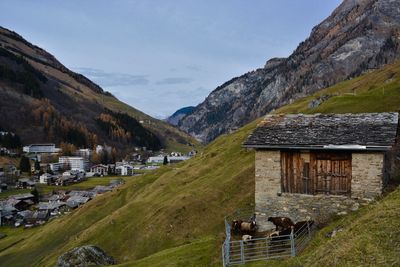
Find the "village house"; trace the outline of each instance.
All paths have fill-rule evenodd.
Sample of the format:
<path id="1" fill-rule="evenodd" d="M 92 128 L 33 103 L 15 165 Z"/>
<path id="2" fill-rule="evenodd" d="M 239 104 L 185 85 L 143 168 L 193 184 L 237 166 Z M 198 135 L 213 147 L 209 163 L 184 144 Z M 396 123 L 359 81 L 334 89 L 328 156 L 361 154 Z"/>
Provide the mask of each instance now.
<path id="1" fill-rule="evenodd" d="M 395 152 L 398 126 L 398 113 L 367 113 L 363 114 L 267 115 L 243 144 L 244 148 L 255 148 L 255 209 L 258 223 L 265 228 L 269 227 L 266 218 L 270 216 L 285 216 L 297 221 L 308 219 L 322 220 L 336 214 L 344 214 L 351 210 L 356 210 L 362 202 L 367 202 L 380 196 L 393 168 L 393 156 Z"/>
<path id="2" fill-rule="evenodd" d="M 66 204 L 69 208 L 74 209 L 88 202 L 88 201 L 92 198 L 83 196 L 77 195 L 71 195 L 66 202 Z"/>
<path id="3" fill-rule="evenodd" d="M 129 176 L 133 175 L 134 171 L 133 173 L 133 167 L 131 165 L 125 164 L 123 165 L 117 166 L 115 170 L 116 174 L 118 175 L 125 176 Z"/>
<path id="4" fill-rule="evenodd" d="M 0 226 L 11 225 L 14 223 L 14 216 L 18 211 L 16 208 L 3 201 L 4 202 L 0 201 Z"/>
<path id="5" fill-rule="evenodd" d="M 28 204 L 31 205 L 34 203 L 35 197 L 33 194 L 29 193 L 22 193 L 24 194 L 19 194 L 10 196 L 9 199 L 9 200 L 12 199 L 24 201 Z"/>
<path id="6" fill-rule="evenodd" d="M 43 224 L 49 219 L 50 215 L 50 213 L 46 210 L 36 210 L 30 213 L 27 213 L 27 215 L 24 219 L 26 224 L 25 223 L 25 227 L 41 224 Z"/>
<path id="7" fill-rule="evenodd" d="M 14 183 L 16 179 L 16 178 L 20 176 L 20 172 L 15 165 L 6 165 L 2 167 L 0 167 L 0 182 L 9 183 Z"/>
<path id="8" fill-rule="evenodd" d="M 27 194 L 23 194 L 13 195 L 8 198 L 4 200 L 0 200 L 0 225 L 13 225 L 16 219 L 15 215 L 20 211 L 26 210 L 32 207 L 34 203 L 34 196 L 29 193 L 25 193 Z"/>
<path id="9" fill-rule="evenodd" d="M 57 177 L 57 179 L 55 181 L 55 185 L 58 186 L 66 186 L 70 184 L 75 183 L 76 176 L 68 175 L 64 175 Z"/>
<path id="10" fill-rule="evenodd" d="M 90 172 L 96 175 L 98 175 L 103 176 L 108 175 L 108 167 L 107 165 L 99 164 L 97 165 L 95 165 L 90 168 Z"/>
<path id="11" fill-rule="evenodd" d="M 42 211 L 47 211 L 51 216 L 55 216 L 61 213 L 62 212 L 67 210 L 67 207 L 65 202 L 59 201 L 52 201 L 50 202 L 42 202 L 38 203 L 37 208 L 37 210 Z"/>
<path id="12" fill-rule="evenodd" d="M 11 206 L 15 208 L 16 210 L 21 211 L 27 209 L 33 205 L 35 203 L 30 199 L 24 199 L 26 200 L 18 199 L 11 198 L 6 200 L 7 203 L 6 206 Z"/>
<path id="13" fill-rule="evenodd" d="M 190 159 L 190 157 L 188 156 L 181 156 L 178 152 L 174 152 L 170 155 L 167 155 L 167 159 L 169 163 L 176 163 Z M 148 158 L 147 163 L 152 164 L 163 164 L 165 156 L 163 155 L 159 155 L 157 156 L 153 156 Z"/>
<path id="14" fill-rule="evenodd" d="M 20 178 L 22 179 L 18 179 L 17 184 L 17 188 L 29 189 L 33 189 L 35 186 L 36 182 L 33 181 L 28 178 Z"/>
<path id="15" fill-rule="evenodd" d="M 57 162 L 55 163 L 50 163 L 48 164 L 51 171 L 54 172 L 58 172 L 63 169 L 64 165 L 65 164 Z"/>
<path id="16" fill-rule="evenodd" d="M 39 179 L 39 183 L 43 184 L 47 184 L 49 185 L 54 184 L 55 181 L 58 177 L 54 175 L 52 175 L 48 173 L 43 173 L 45 174 L 40 175 Z"/>

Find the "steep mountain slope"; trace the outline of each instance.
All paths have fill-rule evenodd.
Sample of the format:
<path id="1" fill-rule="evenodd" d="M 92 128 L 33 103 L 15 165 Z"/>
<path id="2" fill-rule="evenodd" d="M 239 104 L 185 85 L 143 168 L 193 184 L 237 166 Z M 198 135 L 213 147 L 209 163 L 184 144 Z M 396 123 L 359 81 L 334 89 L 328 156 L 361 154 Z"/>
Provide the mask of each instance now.
<path id="1" fill-rule="evenodd" d="M 155 119 L 123 103 L 91 81 L 82 75 L 72 72 L 60 63 L 56 58 L 40 48 L 31 44 L 16 33 L 0 27 L 0 113 L 0 127 L 18 133 L 24 143 L 39 142 L 66 142 L 73 143 L 78 146 L 92 146 L 93 144 L 106 142 L 111 145 L 121 148 L 131 148 L 135 146 L 145 146 L 151 149 L 158 149 L 164 146 L 175 148 L 190 149 L 189 143 L 195 143 L 192 138 L 164 122 Z M 130 116 L 120 115 L 124 112 Z"/>
<path id="2" fill-rule="evenodd" d="M 175 112 L 169 117 L 165 120 L 169 123 L 176 126 L 181 119 L 185 116 L 192 113 L 195 107 L 191 106 L 187 106 L 189 107 L 184 107 L 180 109 Z"/>
<path id="3" fill-rule="evenodd" d="M 55 220 L 35 229 L 8 229 L 8 237 L 0 239 L 0 266 L 53 266 L 58 256 L 75 246 L 86 244 L 97 244 L 125 266 L 221 266 L 220 249 L 224 233 L 223 217 L 240 208 L 251 209 L 254 203 L 254 152 L 241 148 L 241 144 L 260 120 L 256 120 L 231 134 L 221 136 L 206 147 L 204 151 L 189 161 L 175 165 L 165 166 L 153 173 L 140 177 L 136 177 L 117 190 L 99 197 L 69 215 Z M 390 263 L 398 261 L 398 249 L 399 235 L 395 235 L 400 219 L 399 207 L 400 191 L 399 189 L 385 200 L 373 206 L 364 208 L 357 213 L 336 222 L 323 230 L 302 257 L 287 261 L 274 263 L 277 267 L 283 264 L 288 266 L 301 265 L 330 266 L 349 260 L 356 265 L 385 265 L 379 264 L 383 259 Z M 325 89 L 310 97 L 299 101 L 285 107 L 289 112 L 296 112 L 304 107 L 309 112 L 332 112 L 337 108 L 329 102 L 334 100 L 337 105 L 345 104 L 347 112 L 395 111 L 400 109 L 400 61 L 382 69 Z M 343 239 L 327 240 L 323 235 L 338 225 L 344 225 Z M 321 110 L 307 109 L 308 104 L 327 93 L 338 95 L 320 104 Z M 347 97 L 346 92 L 353 91 L 369 93 L 376 103 L 371 106 L 368 96 L 361 93 Z M 383 228 L 381 222 L 388 222 Z M 349 244 L 349 237 L 355 243 Z"/>
<path id="4" fill-rule="evenodd" d="M 222 133 L 226 133 L 241 126 L 270 111 L 301 97 L 308 95 L 321 89 L 377 68 L 393 61 L 400 56 L 400 1 L 382 0 L 344 0 L 342 4 L 326 19 L 312 30 L 310 37 L 300 44 L 294 52 L 287 58 L 277 58 L 269 60 L 264 67 L 235 78 L 216 88 L 206 99 L 203 103 L 199 104 L 191 114 L 183 118 L 178 124 L 180 128 L 204 142 L 209 142 Z"/>

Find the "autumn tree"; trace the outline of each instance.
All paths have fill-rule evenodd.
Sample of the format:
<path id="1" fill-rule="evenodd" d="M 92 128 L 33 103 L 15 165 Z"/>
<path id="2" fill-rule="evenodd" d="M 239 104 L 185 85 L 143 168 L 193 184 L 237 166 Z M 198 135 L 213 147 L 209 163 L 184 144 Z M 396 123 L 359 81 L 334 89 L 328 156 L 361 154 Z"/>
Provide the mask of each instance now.
<path id="1" fill-rule="evenodd" d="M 30 173 L 31 169 L 31 166 L 29 158 L 25 157 L 27 156 L 22 156 L 20 162 L 19 168 L 21 171 L 22 172 L 26 172 Z"/>
<path id="2" fill-rule="evenodd" d="M 111 162 L 114 163 L 116 162 L 117 154 L 117 150 L 114 148 L 112 148 L 111 155 Z"/>
<path id="3" fill-rule="evenodd" d="M 101 161 L 101 153 L 98 153 L 94 150 L 91 156 L 91 162 L 94 164 L 99 164 Z"/>
<path id="4" fill-rule="evenodd" d="M 75 145 L 74 144 L 66 143 L 62 142 L 60 145 L 60 146 L 62 153 L 63 156 L 71 156 L 75 153 L 77 149 Z"/>

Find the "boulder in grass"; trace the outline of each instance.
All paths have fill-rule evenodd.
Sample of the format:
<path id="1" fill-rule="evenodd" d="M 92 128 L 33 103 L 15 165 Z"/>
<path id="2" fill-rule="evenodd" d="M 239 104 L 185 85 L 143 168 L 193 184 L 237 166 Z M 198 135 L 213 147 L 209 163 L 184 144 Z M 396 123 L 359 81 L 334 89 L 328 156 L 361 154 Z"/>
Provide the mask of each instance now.
<path id="1" fill-rule="evenodd" d="M 59 257 L 57 262 L 56 267 L 79 267 L 94 266 L 113 265 L 117 263 L 114 258 L 108 255 L 100 248 L 96 246 L 92 245 L 85 245 L 87 246 L 77 247 L 65 253 Z"/>

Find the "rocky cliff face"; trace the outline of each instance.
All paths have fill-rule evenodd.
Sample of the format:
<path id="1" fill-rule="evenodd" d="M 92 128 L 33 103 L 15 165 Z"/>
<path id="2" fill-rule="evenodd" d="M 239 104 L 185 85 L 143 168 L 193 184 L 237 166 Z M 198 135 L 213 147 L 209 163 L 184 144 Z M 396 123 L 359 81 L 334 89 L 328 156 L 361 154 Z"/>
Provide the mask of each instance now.
<path id="1" fill-rule="evenodd" d="M 190 106 L 179 109 L 166 119 L 167 122 L 175 126 L 177 125 L 182 118 L 189 114 L 193 111 L 195 107 L 191 106 Z"/>
<path id="2" fill-rule="evenodd" d="M 321 89 L 353 77 L 391 62 L 400 57 L 400 1 L 394 0 L 345 0 L 328 18 L 312 29 L 310 37 L 300 44 L 289 58 L 275 58 L 268 61 L 264 67 L 235 78 L 218 87 L 189 115 L 184 117 L 178 124 L 180 128 L 206 143 L 211 141 L 219 135 L 235 129 L 276 108 Z"/>

